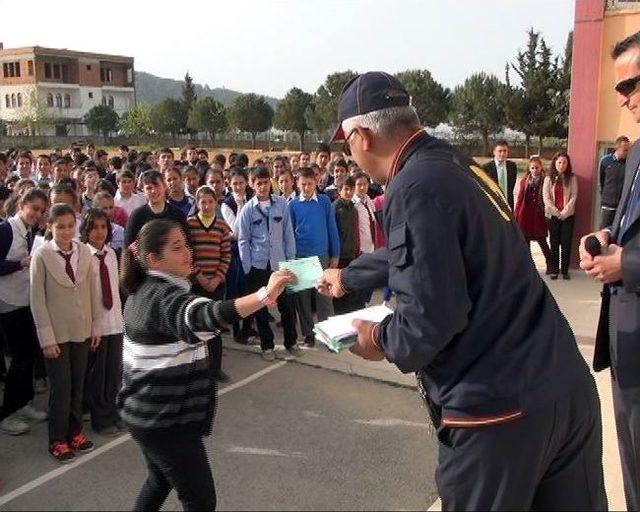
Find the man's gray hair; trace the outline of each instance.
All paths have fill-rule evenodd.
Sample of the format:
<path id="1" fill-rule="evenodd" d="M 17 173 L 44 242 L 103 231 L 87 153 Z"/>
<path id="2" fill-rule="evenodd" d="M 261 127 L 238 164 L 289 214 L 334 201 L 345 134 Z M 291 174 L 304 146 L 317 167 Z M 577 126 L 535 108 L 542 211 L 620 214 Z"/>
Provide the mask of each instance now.
<path id="1" fill-rule="evenodd" d="M 420 128 L 420 121 L 414 106 L 408 106 L 392 107 L 371 112 L 346 119 L 342 123 L 342 128 L 346 137 L 356 127 L 366 128 L 375 136 L 385 138 L 393 136 L 399 127 Z"/>

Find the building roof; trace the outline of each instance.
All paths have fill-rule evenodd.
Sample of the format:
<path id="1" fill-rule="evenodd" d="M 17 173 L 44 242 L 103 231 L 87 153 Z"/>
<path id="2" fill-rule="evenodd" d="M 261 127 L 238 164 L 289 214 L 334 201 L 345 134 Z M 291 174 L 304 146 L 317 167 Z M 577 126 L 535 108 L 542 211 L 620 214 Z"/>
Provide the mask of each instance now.
<path id="1" fill-rule="evenodd" d="M 9 56 L 25 54 L 34 54 L 37 56 L 44 56 L 68 58 L 81 58 L 127 64 L 133 64 L 134 58 L 125 56 L 86 52 L 77 51 L 65 49 L 57 49 L 38 46 L 29 46 L 31 47 L 9 48 L 0 49 L 0 57 L 5 56 Z"/>

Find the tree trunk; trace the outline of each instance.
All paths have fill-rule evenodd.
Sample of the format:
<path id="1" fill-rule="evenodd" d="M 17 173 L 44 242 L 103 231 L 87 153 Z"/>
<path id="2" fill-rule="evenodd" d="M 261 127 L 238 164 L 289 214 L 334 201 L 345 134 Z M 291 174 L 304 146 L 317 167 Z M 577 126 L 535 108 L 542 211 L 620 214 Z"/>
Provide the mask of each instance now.
<path id="1" fill-rule="evenodd" d="M 540 157 L 542 156 L 543 142 L 543 135 L 539 135 L 538 138 L 538 156 Z"/>
<path id="2" fill-rule="evenodd" d="M 488 156 L 489 140 L 489 135 L 487 131 L 483 131 L 482 135 L 483 141 L 483 155 Z"/>
<path id="3" fill-rule="evenodd" d="M 257 134 L 254 132 L 251 133 L 252 141 L 252 149 L 255 149 L 256 147 L 256 138 Z"/>
<path id="4" fill-rule="evenodd" d="M 527 158 L 528 159 L 530 155 L 530 142 L 531 136 L 529 135 L 531 134 L 525 133 L 525 158 Z"/>
<path id="5" fill-rule="evenodd" d="M 215 144 L 216 132 L 210 132 L 210 136 L 211 144 L 212 149 L 215 148 Z"/>
<path id="6" fill-rule="evenodd" d="M 299 149 L 301 153 L 303 150 L 305 139 L 305 132 L 304 130 L 300 132 L 299 133 Z"/>

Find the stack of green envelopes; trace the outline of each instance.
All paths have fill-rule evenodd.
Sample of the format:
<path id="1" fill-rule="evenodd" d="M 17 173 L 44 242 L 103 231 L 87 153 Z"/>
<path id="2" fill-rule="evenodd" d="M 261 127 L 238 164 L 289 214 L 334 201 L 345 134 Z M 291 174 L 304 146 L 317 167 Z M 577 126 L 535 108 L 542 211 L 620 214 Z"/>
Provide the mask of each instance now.
<path id="1" fill-rule="evenodd" d="M 394 311 L 383 305 L 377 305 L 346 314 L 331 317 L 328 319 L 315 325 L 314 330 L 317 340 L 324 344 L 332 352 L 337 353 L 353 345 L 357 339 L 357 333 L 352 325 L 352 321 L 356 319 L 380 322 Z"/>

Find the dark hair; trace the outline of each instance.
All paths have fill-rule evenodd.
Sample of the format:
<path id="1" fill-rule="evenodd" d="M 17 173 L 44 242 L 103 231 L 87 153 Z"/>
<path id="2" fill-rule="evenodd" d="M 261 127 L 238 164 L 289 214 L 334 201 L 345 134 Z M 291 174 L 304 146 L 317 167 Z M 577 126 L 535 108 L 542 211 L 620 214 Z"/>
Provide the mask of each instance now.
<path id="1" fill-rule="evenodd" d="M 169 148 L 168 147 L 164 147 L 157 151 L 157 155 L 159 156 L 162 154 L 170 154 L 173 158 L 174 156 L 174 155 L 173 151 Z"/>
<path id="2" fill-rule="evenodd" d="M 371 182 L 370 178 L 365 172 L 361 171 L 358 172 L 353 175 L 354 182 L 356 182 L 360 179 L 366 179 L 369 184 Z"/>
<path id="3" fill-rule="evenodd" d="M 109 159 L 109 165 L 110 165 L 116 170 L 120 170 L 122 167 L 123 163 L 122 158 L 118 156 L 114 156 Z"/>
<path id="4" fill-rule="evenodd" d="M 175 222 L 167 219 L 155 219 L 146 223 L 141 229 L 138 234 L 135 242 L 137 247 L 134 255 L 131 246 L 126 247 L 123 253 L 120 277 L 120 283 L 127 293 L 131 294 L 136 292 L 143 283 L 146 276 L 146 260 L 149 254 L 160 254 L 168 242 L 169 233 L 174 229 L 181 229 L 179 225 Z"/>
<path id="5" fill-rule="evenodd" d="M 336 183 L 336 190 L 339 191 L 344 187 L 346 186 L 348 187 L 355 188 L 355 180 L 354 178 L 350 176 L 345 176 L 347 177 L 342 177 L 337 180 Z"/>
<path id="6" fill-rule="evenodd" d="M 193 165 L 188 165 L 184 167 L 183 167 L 181 175 L 184 177 L 187 173 L 194 173 L 199 176 L 200 174 L 197 167 Z"/>
<path id="7" fill-rule="evenodd" d="M 66 165 L 66 161 L 64 159 L 60 158 L 54 161 L 52 165 L 54 167 L 62 166 Z"/>
<path id="8" fill-rule="evenodd" d="M 11 197 L 12 193 L 11 189 L 3 185 L 0 185 L 0 201 L 6 200 L 10 197 Z M 31 191 L 32 190 L 39 190 L 34 188 L 26 192 L 25 194 Z M 48 203 L 48 198 L 46 200 Z M 46 193 L 45 196 L 46 198 Z"/>
<path id="9" fill-rule="evenodd" d="M 135 163 L 137 160 L 138 156 L 138 152 L 134 149 L 133 149 L 131 150 L 130 150 L 128 155 L 127 158 L 127 162 L 130 163 Z"/>
<path id="10" fill-rule="evenodd" d="M 249 164 L 249 160 L 248 156 L 244 153 L 241 153 L 237 155 L 236 161 L 236 165 L 238 165 L 242 167 L 247 167 Z"/>
<path id="11" fill-rule="evenodd" d="M 615 141 L 615 144 L 618 145 L 621 143 L 629 143 L 630 141 L 628 137 L 624 135 L 617 137 Z"/>
<path id="12" fill-rule="evenodd" d="M 102 200 L 103 199 L 109 199 L 114 202 L 114 194 L 111 193 L 107 190 L 99 190 L 101 191 L 97 191 L 92 201 L 92 206 L 93 204 L 94 208 L 98 201 Z"/>
<path id="13" fill-rule="evenodd" d="M 124 169 L 126 170 L 121 170 L 117 175 L 116 179 L 116 183 L 123 179 L 126 179 L 135 180 L 135 176 L 133 172 L 132 172 L 128 169 Z"/>
<path id="14" fill-rule="evenodd" d="M 140 180 L 142 185 L 162 183 L 164 186 L 164 182 L 162 174 L 158 171 L 154 170 L 150 170 L 143 172 L 140 176 Z"/>
<path id="15" fill-rule="evenodd" d="M 200 155 L 205 155 L 206 158 L 208 158 L 208 153 L 205 148 L 201 148 L 197 150 L 197 154 Z"/>
<path id="16" fill-rule="evenodd" d="M 135 172 L 136 176 L 139 176 L 145 172 L 152 169 L 152 167 L 148 164 L 143 161 L 137 164 L 135 168 Z"/>
<path id="17" fill-rule="evenodd" d="M 310 167 L 303 167 L 298 170 L 300 179 L 301 178 L 312 178 L 315 180 L 317 179 L 315 171 Z"/>
<path id="18" fill-rule="evenodd" d="M 17 156 L 17 158 L 15 159 L 26 158 L 27 158 L 31 163 L 33 159 L 32 154 L 30 151 L 21 151 Z"/>
<path id="19" fill-rule="evenodd" d="M 51 157 L 49 155 L 45 154 L 41 154 L 37 156 L 37 160 L 39 160 L 41 159 L 49 161 L 51 164 Z"/>
<path id="20" fill-rule="evenodd" d="M 6 165 L 7 161 L 7 157 L 6 154 L 2 153 L 0 153 L 0 163 L 2 163 Z"/>
<path id="21" fill-rule="evenodd" d="M 265 167 L 259 166 L 255 166 L 250 169 L 250 176 L 252 180 L 261 179 L 271 179 L 271 174 L 269 170 Z"/>
<path id="22" fill-rule="evenodd" d="M 340 158 L 341 159 L 336 160 L 333 167 L 341 167 L 347 170 L 348 172 L 348 165 L 346 161 L 344 159 Z"/>
<path id="23" fill-rule="evenodd" d="M 220 153 L 219 153 L 215 155 L 213 159 L 214 161 L 215 162 L 219 164 L 223 167 L 226 165 L 227 159 L 224 154 Z"/>
<path id="24" fill-rule="evenodd" d="M 611 55 L 612 59 L 616 59 L 624 53 L 633 47 L 636 47 L 640 48 L 640 30 L 622 40 L 617 43 L 612 50 Z"/>
<path id="25" fill-rule="evenodd" d="M 36 200 L 42 200 L 45 204 L 46 207 L 49 202 L 49 198 L 45 192 L 39 188 L 33 187 L 23 192 L 19 199 L 18 203 L 28 203 L 32 202 Z M 8 188 L 4 187 L 0 187 L 0 190 L 5 189 L 10 192 Z"/>
<path id="26" fill-rule="evenodd" d="M 112 241 L 112 228 L 111 223 L 106 214 L 98 208 L 93 207 L 88 209 L 82 218 L 81 224 L 79 229 L 80 233 L 80 241 L 84 243 L 88 243 L 88 236 L 90 231 L 95 228 L 96 221 L 105 219 L 107 227 L 107 235 L 105 243 L 108 244 Z"/>
<path id="27" fill-rule="evenodd" d="M 509 147 L 508 143 L 507 141 L 503 139 L 500 139 L 496 141 L 494 145 L 494 148 L 503 146 L 505 147 Z"/>
<path id="28" fill-rule="evenodd" d="M 182 172 L 179 167 L 178 167 L 174 165 L 174 166 L 168 168 L 164 170 L 165 178 L 166 180 L 166 176 L 168 173 L 175 172 L 182 180 Z"/>
<path id="29" fill-rule="evenodd" d="M 331 150 L 329 144 L 325 143 L 319 143 L 316 148 L 316 154 L 322 153 L 326 153 L 331 154 Z"/>
<path id="30" fill-rule="evenodd" d="M 289 174 L 292 178 L 293 180 L 293 171 L 289 168 L 285 167 L 279 171 L 276 177 L 277 178 L 285 174 Z"/>
<path id="31" fill-rule="evenodd" d="M 247 172 L 243 169 L 239 167 L 233 167 L 228 171 L 230 172 L 229 176 L 229 180 L 230 180 L 235 176 L 239 176 L 245 179 L 246 182 L 248 182 L 248 176 Z"/>
<path id="32" fill-rule="evenodd" d="M 127 145 L 121 144 L 123 145 L 119 145 L 118 148 L 120 150 L 129 152 L 129 147 Z"/>
<path id="33" fill-rule="evenodd" d="M 198 201 L 202 195 L 211 195 L 216 201 L 216 203 L 218 199 L 214 190 L 210 186 L 204 185 L 198 188 L 196 192 L 195 197 L 196 201 Z"/>
<path id="34" fill-rule="evenodd" d="M 56 204 L 51 207 L 49 212 L 48 221 L 49 225 L 54 222 L 59 218 L 65 215 L 69 215 L 73 216 L 74 220 L 76 219 L 75 215 L 75 211 L 69 205 L 60 203 L 62 204 Z"/>
<path id="35" fill-rule="evenodd" d="M 549 171 L 549 175 L 554 182 L 558 180 L 559 174 L 556 169 L 556 162 L 558 158 L 563 157 L 567 158 L 568 165 L 566 170 L 562 177 L 563 179 L 563 185 L 567 186 L 572 175 L 573 174 L 571 162 L 570 158 L 567 152 L 562 150 L 555 153 L 551 161 Z"/>
<path id="36" fill-rule="evenodd" d="M 50 197 L 54 194 L 67 194 L 73 197 L 75 204 L 77 201 L 77 195 L 75 190 L 74 181 L 70 179 L 64 179 L 50 189 Z"/>

